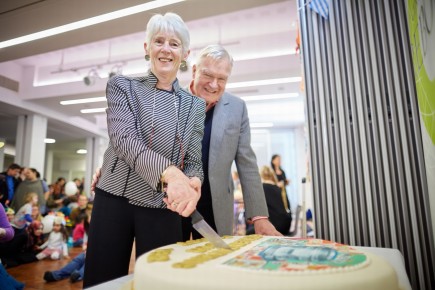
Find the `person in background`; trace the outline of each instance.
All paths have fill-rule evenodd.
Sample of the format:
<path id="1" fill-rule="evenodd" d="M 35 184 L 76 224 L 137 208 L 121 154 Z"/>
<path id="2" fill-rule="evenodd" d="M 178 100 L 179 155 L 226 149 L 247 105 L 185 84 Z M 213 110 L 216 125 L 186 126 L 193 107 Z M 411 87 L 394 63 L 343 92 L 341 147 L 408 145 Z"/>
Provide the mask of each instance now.
<path id="1" fill-rule="evenodd" d="M 33 221 L 38 220 L 38 221 L 42 221 L 43 216 L 42 215 L 40 212 L 38 205 L 34 205 L 33 204 L 32 209 L 31 217 Z"/>
<path id="2" fill-rule="evenodd" d="M 0 173 L 0 203 L 5 207 L 9 206 L 14 196 L 16 190 L 21 180 L 19 177 L 21 170 L 21 166 L 15 163 L 10 164 L 5 172 Z"/>
<path id="3" fill-rule="evenodd" d="M 47 241 L 38 248 L 43 251 L 36 255 L 36 257 L 39 261 L 49 256 L 53 260 L 57 260 L 63 257 L 65 258 L 69 258 L 68 253 L 67 243 L 68 235 L 64 224 L 65 222 L 62 217 L 57 217 L 54 219 L 52 232 L 50 232 L 49 236 Z"/>
<path id="4" fill-rule="evenodd" d="M 29 252 L 34 257 L 28 260 L 36 261 L 36 254 L 40 252 L 40 247 L 43 243 L 44 242 L 43 235 L 43 229 L 44 227 L 41 221 L 37 220 L 35 220 L 27 227 L 28 237 L 28 241 L 24 252 Z"/>
<path id="5" fill-rule="evenodd" d="M 85 213 L 83 213 L 78 216 L 77 221 L 74 228 L 72 236 L 73 238 L 73 247 L 81 247 L 83 244 L 86 230 L 85 229 L 89 227 L 88 215 Z"/>
<path id="6" fill-rule="evenodd" d="M 260 171 L 260 174 L 262 181 L 269 213 L 269 219 L 271 222 L 280 233 L 284 235 L 289 235 L 290 227 L 292 220 L 291 214 L 286 210 L 282 197 L 281 192 L 281 188 L 277 186 L 278 182 L 275 174 L 272 169 L 268 166 L 263 166 Z"/>
<path id="7" fill-rule="evenodd" d="M 53 282 L 68 278 L 69 277 L 71 283 L 83 280 L 84 275 L 86 254 L 87 244 L 87 236 L 89 229 L 90 218 L 92 209 L 89 207 L 84 214 L 84 218 L 86 219 L 84 223 L 84 232 L 85 230 L 84 237 L 82 244 L 83 252 L 78 255 L 73 259 L 69 263 L 59 270 L 51 271 L 46 271 L 43 277 L 45 281 L 49 282 Z"/>
<path id="8" fill-rule="evenodd" d="M 180 67 L 186 60 L 189 54 L 190 38 L 187 27 L 181 17 L 173 13 L 153 15 L 148 22 L 144 46 L 146 58 L 150 61 L 150 70 L 144 78 L 130 78 L 120 75 L 112 77 L 108 82 L 106 92 L 108 107 L 106 111 L 110 141 L 104 157 L 100 178 L 96 186 L 89 236 L 84 283 L 84 288 L 126 275 L 128 271 L 133 242 L 136 241 L 136 257 L 155 248 L 182 240 L 181 223 L 181 216 L 189 216 L 194 210 L 200 195 L 201 184 L 203 177 L 201 158 L 201 142 L 203 135 L 205 103 L 181 88 L 176 77 Z M 106 249 L 110 249 L 109 256 Z"/>
<path id="9" fill-rule="evenodd" d="M 12 239 L 14 235 L 14 231 L 9 221 L 4 208 L 3 206 L 0 206 L 0 242 L 6 242 L 12 240 Z"/>
<path id="10" fill-rule="evenodd" d="M 78 206 L 76 208 L 72 209 L 70 215 L 70 219 L 72 226 L 73 227 L 74 227 L 77 221 L 78 216 L 81 214 L 85 213 L 88 203 L 88 197 L 85 195 L 80 195 L 78 198 L 78 203 L 77 201 Z"/>
<path id="11" fill-rule="evenodd" d="M 66 181 L 64 177 L 59 177 L 55 183 L 51 185 L 50 192 L 46 201 L 47 212 L 50 211 L 57 211 L 63 206 L 63 202 L 66 197 L 66 195 L 64 192 L 65 185 Z"/>
<path id="12" fill-rule="evenodd" d="M 15 235 L 17 235 L 21 234 L 28 225 L 33 221 L 31 217 L 32 212 L 32 208 L 34 205 L 38 205 L 38 196 L 35 192 L 31 192 L 26 195 L 25 204 L 19 209 L 11 223 L 15 230 Z"/>
<path id="13" fill-rule="evenodd" d="M 18 281 L 14 278 L 8 274 L 0 260 L 0 289 L 15 290 L 20 290 L 24 289 L 25 284 Z M 0 206 L 0 243 L 11 241 L 14 235 L 14 231 L 8 220 L 3 206 Z"/>
<path id="14" fill-rule="evenodd" d="M 38 196 L 38 205 L 42 213 L 45 209 L 45 202 L 44 189 L 41 180 L 37 177 L 38 173 L 36 169 L 32 168 L 24 168 L 24 174 L 26 179 L 19 184 L 13 199 L 11 203 L 11 207 L 16 211 L 17 211 L 26 203 L 25 200 L 27 193 L 31 192 L 35 192 Z"/>
<path id="15" fill-rule="evenodd" d="M 281 156 L 277 154 L 274 154 L 271 159 L 271 167 L 273 170 L 276 176 L 278 181 L 277 185 L 281 188 L 282 192 L 281 192 L 284 205 L 287 211 L 290 212 L 291 208 L 286 189 L 286 186 L 290 183 L 289 179 L 287 179 L 284 171 L 281 167 Z"/>
<path id="16" fill-rule="evenodd" d="M 9 207 L 5 209 L 6 214 L 9 222 L 13 222 L 11 221 L 13 220 L 15 216 L 15 212 L 13 208 Z"/>
<path id="17" fill-rule="evenodd" d="M 70 209 L 69 205 L 71 202 L 69 198 L 67 197 L 65 198 L 64 198 L 62 202 L 62 206 L 58 211 L 64 214 L 64 216 L 69 218 L 71 213 L 71 207 Z"/>
<path id="18" fill-rule="evenodd" d="M 73 180 L 75 183 L 77 187 L 78 191 L 78 195 L 80 195 L 84 193 L 83 191 L 84 187 L 83 183 L 83 179 L 75 178 Z"/>

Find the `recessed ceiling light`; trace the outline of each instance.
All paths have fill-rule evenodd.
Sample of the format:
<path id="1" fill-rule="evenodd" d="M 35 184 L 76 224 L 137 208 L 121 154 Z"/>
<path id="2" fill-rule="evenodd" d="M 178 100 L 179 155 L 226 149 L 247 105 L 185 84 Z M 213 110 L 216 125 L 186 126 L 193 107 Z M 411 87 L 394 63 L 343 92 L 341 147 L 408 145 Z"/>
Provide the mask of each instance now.
<path id="1" fill-rule="evenodd" d="M 82 113 L 93 113 L 106 112 L 104 111 L 108 108 L 96 108 L 92 109 L 83 109 L 79 111 Z"/>
<path id="2" fill-rule="evenodd" d="M 87 150 L 85 149 L 79 149 L 75 152 L 78 154 L 86 154 L 87 152 Z"/>
<path id="3" fill-rule="evenodd" d="M 82 20 L 63 25 L 53 28 L 30 34 L 5 41 L 0 42 L 0 49 L 3 48 L 24 43 L 43 38 L 55 35 L 74 30 L 93 25 L 116 19 L 135 14 L 168 5 L 184 1 L 186 0 L 155 0 L 142 4 L 119 10 Z"/>
<path id="4" fill-rule="evenodd" d="M 249 96 L 245 96 L 240 98 L 244 100 L 247 101 L 256 101 L 269 100 L 280 99 L 295 98 L 299 96 L 299 94 L 297 93 L 285 93 L 281 94 L 275 94 L 265 95 Z"/>
<path id="5" fill-rule="evenodd" d="M 249 126 L 252 128 L 263 128 L 272 127 L 275 125 L 271 122 L 266 122 L 262 123 L 253 123 Z"/>
<path id="6" fill-rule="evenodd" d="M 55 139 L 49 138 L 45 138 L 44 141 L 46 143 L 54 143 L 57 141 Z"/>
<path id="7" fill-rule="evenodd" d="M 80 104 L 84 103 L 101 102 L 106 101 L 106 97 L 105 96 L 103 97 L 97 97 L 91 98 L 79 99 L 71 100 L 61 101 L 60 104 L 63 105 L 67 105 Z"/>
<path id="8" fill-rule="evenodd" d="M 300 77 L 287 77 L 289 78 L 269 79 L 250 81 L 240 82 L 228 83 L 226 86 L 227 89 L 245 87 L 257 86 L 266 85 L 280 84 L 289 83 L 300 82 L 302 78 Z"/>

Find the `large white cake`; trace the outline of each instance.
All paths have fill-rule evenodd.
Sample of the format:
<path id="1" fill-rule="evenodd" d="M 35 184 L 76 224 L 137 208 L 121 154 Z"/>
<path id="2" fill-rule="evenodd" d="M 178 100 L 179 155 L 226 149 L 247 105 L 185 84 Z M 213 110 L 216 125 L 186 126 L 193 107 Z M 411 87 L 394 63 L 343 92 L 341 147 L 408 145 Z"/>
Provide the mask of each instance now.
<path id="1" fill-rule="evenodd" d="M 217 249 L 203 239 L 166 246 L 142 255 L 136 262 L 134 273 L 134 282 L 126 287 L 138 290 L 146 289 L 159 290 L 217 290 L 230 289 L 239 290 L 290 289 L 379 290 L 400 290 L 395 270 L 386 261 L 375 255 L 358 251 L 352 247 L 318 239 L 298 239 L 282 237 L 253 236 L 226 237 L 225 241 L 235 250 Z"/>

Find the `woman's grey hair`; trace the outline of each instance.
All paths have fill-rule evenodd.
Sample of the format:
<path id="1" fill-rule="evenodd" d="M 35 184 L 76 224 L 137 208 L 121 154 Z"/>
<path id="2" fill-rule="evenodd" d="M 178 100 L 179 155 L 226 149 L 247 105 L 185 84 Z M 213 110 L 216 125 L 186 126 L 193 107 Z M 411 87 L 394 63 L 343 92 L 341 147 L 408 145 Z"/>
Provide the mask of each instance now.
<path id="1" fill-rule="evenodd" d="M 188 52 L 190 48 L 190 36 L 189 31 L 185 23 L 180 16 L 174 13 L 169 12 L 163 15 L 161 14 L 157 14 L 151 17 L 147 25 L 146 36 L 146 42 L 149 47 L 151 41 L 156 34 L 160 32 L 173 32 L 181 41 L 182 48 L 184 53 Z"/>
<path id="2" fill-rule="evenodd" d="M 197 58 L 196 65 L 200 65 L 202 61 L 206 58 L 210 57 L 214 59 L 215 60 L 228 60 L 231 66 L 232 69 L 233 65 L 233 59 L 232 57 L 225 48 L 220 45 L 214 44 L 216 45 L 209 45 L 200 51 Z"/>

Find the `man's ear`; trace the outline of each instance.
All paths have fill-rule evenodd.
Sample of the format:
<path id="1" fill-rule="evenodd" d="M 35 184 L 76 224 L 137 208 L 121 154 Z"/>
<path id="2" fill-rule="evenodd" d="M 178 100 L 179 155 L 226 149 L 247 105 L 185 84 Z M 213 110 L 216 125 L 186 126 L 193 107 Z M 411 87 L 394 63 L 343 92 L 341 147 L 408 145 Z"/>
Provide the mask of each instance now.
<path id="1" fill-rule="evenodd" d="M 192 67 L 192 79 L 195 79 L 195 77 L 197 67 L 195 63 Z"/>

